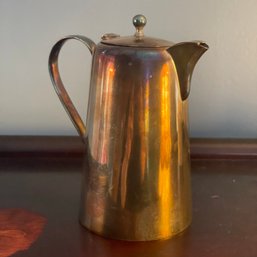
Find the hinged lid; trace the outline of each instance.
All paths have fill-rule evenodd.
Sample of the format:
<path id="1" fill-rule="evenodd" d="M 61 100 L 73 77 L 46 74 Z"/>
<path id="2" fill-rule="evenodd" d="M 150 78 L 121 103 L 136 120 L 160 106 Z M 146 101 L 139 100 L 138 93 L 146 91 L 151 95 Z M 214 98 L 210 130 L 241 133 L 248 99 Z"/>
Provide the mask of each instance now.
<path id="1" fill-rule="evenodd" d="M 145 16 L 141 15 L 136 15 L 133 19 L 133 23 L 136 29 L 136 31 L 134 35 L 133 36 L 121 37 L 118 35 L 112 33 L 103 35 L 101 43 L 112 45 L 122 46 L 133 47 L 152 48 L 165 47 L 170 47 L 175 44 L 174 43 L 164 40 L 156 38 L 148 37 L 144 36 L 144 34 L 143 29 L 146 24 L 146 20 Z"/>

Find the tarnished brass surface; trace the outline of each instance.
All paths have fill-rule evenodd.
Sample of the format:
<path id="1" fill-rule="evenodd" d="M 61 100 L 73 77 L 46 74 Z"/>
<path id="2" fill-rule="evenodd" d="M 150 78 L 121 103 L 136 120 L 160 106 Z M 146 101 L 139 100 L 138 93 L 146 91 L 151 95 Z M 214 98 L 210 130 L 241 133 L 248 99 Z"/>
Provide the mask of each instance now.
<path id="1" fill-rule="evenodd" d="M 64 43 L 69 40 L 72 39 L 78 40 L 88 47 L 89 50 L 92 55 L 94 51 L 96 46 L 94 42 L 88 38 L 80 35 L 72 35 L 64 38 L 58 41 L 53 47 L 50 53 L 48 66 L 51 79 L 55 90 L 63 106 L 70 118 L 78 132 L 81 137 L 84 138 L 86 131 L 86 129 L 84 123 L 76 109 L 73 104 L 64 86 L 59 73 L 58 63 L 58 59 L 59 53 Z"/>
<path id="2" fill-rule="evenodd" d="M 170 47 L 175 44 L 174 43 L 161 39 L 149 37 L 144 35 L 143 29 L 147 22 L 146 17 L 142 15 L 136 15 L 132 20 L 136 30 L 135 34 L 132 36 L 121 37 L 117 35 L 112 33 L 108 33 L 107 35 L 112 35 L 110 36 L 106 36 L 106 33 L 102 38 L 102 43 L 111 45 L 122 46 L 134 47 L 141 48 L 139 47 L 146 48 L 162 48 L 166 47 L 166 48 Z"/>
<path id="3" fill-rule="evenodd" d="M 190 86 L 192 74 L 195 66 L 200 57 L 207 51 L 209 47 L 206 43 L 200 41 L 197 41 L 193 42 L 185 42 L 174 45 L 168 49 L 167 50 L 171 55 L 173 59 L 176 64 L 176 67 L 178 75 L 180 85 L 181 93 L 182 100 L 186 100 L 189 95 L 190 91 Z"/>
<path id="4" fill-rule="evenodd" d="M 91 86 L 87 120 L 87 152 L 84 186 L 82 197 L 81 221 L 83 225 L 100 234 L 110 237 L 129 240 L 149 240 L 166 238 L 181 231 L 191 222 L 191 203 L 188 143 L 186 109 L 186 104 L 181 101 L 180 90 L 174 63 L 167 51 L 146 49 L 140 50 L 133 48 L 104 46 L 98 45 L 94 58 Z"/>
<path id="5" fill-rule="evenodd" d="M 191 203 L 190 170 L 187 106 L 187 100 L 191 75 L 196 62 L 207 48 L 206 44 L 199 42 L 180 43 L 176 45 L 152 47 L 139 43 L 138 47 L 133 44 L 131 47 L 102 42 L 96 46 L 92 43 L 93 55 L 88 110 L 85 133 L 78 130 L 83 137 L 86 149 L 82 186 L 80 218 L 81 224 L 96 233 L 107 237 L 126 240 L 140 241 L 153 240 L 168 238 L 184 230 L 191 223 Z M 57 64 L 57 57 L 53 63 L 51 57 L 49 62 L 55 73 L 51 73 L 52 79 L 63 103 L 67 110 L 75 108 L 72 103 L 65 98 L 64 89 L 59 76 L 58 69 L 54 69 Z M 133 22 L 139 26 L 144 25 L 146 20 L 139 18 Z M 51 56 L 58 56 L 59 50 L 52 50 Z M 139 36 L 138 28 L 135 37 L 144 37 L 141 31 Z M 114 34 L 109 34 L 104 38 L 118 38 L 118 36 L 107 36 Z"/>

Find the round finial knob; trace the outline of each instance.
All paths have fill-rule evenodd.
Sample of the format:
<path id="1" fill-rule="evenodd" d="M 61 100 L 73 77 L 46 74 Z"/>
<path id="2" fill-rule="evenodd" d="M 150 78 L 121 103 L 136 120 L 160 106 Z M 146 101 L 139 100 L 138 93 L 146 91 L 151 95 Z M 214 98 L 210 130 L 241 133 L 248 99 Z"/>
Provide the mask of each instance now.
<path id="1" fill-rule="evenodd" d="M 135 36 L 138 37 L 142 37 L 144 35 L 143 30 L 144 26 L 145 26 L 147 21 L 145 16 L 140 14 L 133 17 L 133 25 L 135 26 L 136 30 Z"/>

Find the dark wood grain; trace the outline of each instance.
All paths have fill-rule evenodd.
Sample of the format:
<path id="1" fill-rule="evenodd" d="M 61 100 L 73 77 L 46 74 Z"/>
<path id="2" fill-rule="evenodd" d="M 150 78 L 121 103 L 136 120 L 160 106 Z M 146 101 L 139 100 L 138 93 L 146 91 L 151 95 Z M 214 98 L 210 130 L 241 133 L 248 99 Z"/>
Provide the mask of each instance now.
<path id="1" fill-rule="evenodd" d="M 81 158 L 84 150 L 84 146 L 81 140 L 78 136 L 0 136 L 0 157 L 17 157 L 15 158 L 26 157 L 32 158 L 39 157 L 54 158 L 58 157 L 67 158 Z M 209 139 L 191 138 L 191 158 L 196 159 L 257 159 L 257 139 Z"/>
<path id="2" fill-rule="evenodd" d="M 53 158 L 59 157 L 64 158 L 72 158 L 76 157 L 81 158 L 84 150 L 84 146 L 80 137 L 76 136 L 0 136 L 0 157 L 28 157 Z"/>
<path id="3" fill-rule="evenodd" d="M 164 241 L 135 243 L 110 240 L 94 235 L 79 225 L 78 218 L 82 163 L 78 161 L 78 157 L 67 158 L 23 158 L 22 162 L 16 158 L 0 158 L 0 210 L 7 210 L 11 208 L 18 208 L 38 214 L 46 219 L 46 224 L 40 236 L 27 250 L 18 252 L 11 256 L 18 257 L 118 257 L 231 257 L 257 257 L 257 160 L 192 160 L 192 169 L 193 213 L 193 221 L 191 227 L 184 233 L 172 239 Z"/>
<path id="4" fill-rule="evenodd" d="M 196 159 L 257 159 L 257 139 L 208 139 L 193 138 L 191 141 L 191 158 Z"/>

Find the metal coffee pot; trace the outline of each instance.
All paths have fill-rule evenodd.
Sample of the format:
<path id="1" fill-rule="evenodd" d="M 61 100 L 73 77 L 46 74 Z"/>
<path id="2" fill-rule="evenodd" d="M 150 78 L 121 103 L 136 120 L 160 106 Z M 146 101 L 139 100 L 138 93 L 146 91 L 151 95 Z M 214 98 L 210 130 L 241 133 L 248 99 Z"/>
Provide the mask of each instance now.
<path id="1" fill-rule="evenodd" d="M 200 41 L 179 43 L 175 44 L 171 42 L 150 37 L 144 35 L 143 29 L 146 24 L 146 18 L 142 15 L 137 15 L 132 19 L 137 32 L 133 36 L 121 37 L 115 34 L 105 34 L 100 43 L 96 45 L 93 41 L 83 36 L 74 35 L 66 37 L 57 42 L 52 49 L 49 59 L 49 70 L 53 85 L 64 107 L 84 142 L 86 150 L 85 159 L 85 166 L 83 175 L 80 220 L 81 224 L 90 230 L 103 236 L 123 240 L 142 241 L 162 239 L 168 238 L 184 230 L 191 223 L 191 206 L 190 163 L 187 110 L 191 76 L 196 63 L 203 53 L 208 49 L 208 45 Z M 68 39 L 75 39 L 84 43 L 92 54 L 92 65 L 87 120 L 85 125 L 74 106 L 63 85 L 58 69 L 58 56 L 61 48 Z"/>

